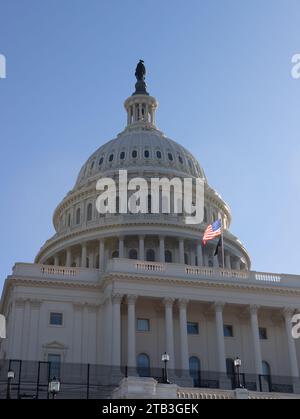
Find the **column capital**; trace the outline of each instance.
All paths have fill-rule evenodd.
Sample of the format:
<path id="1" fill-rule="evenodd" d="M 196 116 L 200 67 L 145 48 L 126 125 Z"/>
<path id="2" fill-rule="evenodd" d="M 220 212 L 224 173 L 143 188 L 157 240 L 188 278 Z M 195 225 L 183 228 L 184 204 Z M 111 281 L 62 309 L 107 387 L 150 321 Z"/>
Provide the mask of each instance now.
<path id="1" fill-rule="evenodd" d="M 170 306 L 172 307 L 175 300 L 175 299 L 171 297 L 167 297 L 163 299 L 163 302 L 165 306 Z"/>
<path id="2" fill-rule="evenodd" d="M 159 235 L 159 240 L 164 240 L 166 236 L 164 235 Z"/>
<path id="3" fill-rule="evenodd" d="M 138 296 L 133 294 L 130 294 L 126 296 L 127 302 L 127 304 L 135 304 L 137 299 L 138 299 Z"/>
<path id="4" fill-rule="evenodd" d="M 189 302 L 189 300 L 184 298 L 180 298 L 179 300 L 178 298 L 178 304 L 179 308 L 186 308 Z"/>
<path id="5" fill-rule="evenodd" d="M 145 238 L 145 234 L 140 234 L 142 235 L 138 235 L 139 239 L 140 240 L 144 240 Z"/>
<path id="6" fill-rule="evenodd" d="M 225 303 L 221 301 L 216 301 L 218 302 L 214 302 L 213 305 L 216 312 L 223 312 L 223 311 L 225 304 Z"/>
<path id="7" fill-rule="evenodd" d="M 289 319 L 290 318 L 294 315 L 295 311 L 295 309 L 290 307 L 286 307 L 282 309 L 282 313 L 285 319 Z"/>
<path id="8" fill-rule="evenodd" d="M 123 299 L 123 294 L 117 293 L 115 293 L 111 295 L 111 297 L 113 304 L 116 304 L 121 303 L 122 297 Z"/>
<path id="9" fill-rule="evenodd" d="M 257 313 L 260 307 L 259 305 L 254 304 L 249 306 L 249 310 L 250 314 L 254 314 L 252 315 L 256 314 L 257 316 Z"/>

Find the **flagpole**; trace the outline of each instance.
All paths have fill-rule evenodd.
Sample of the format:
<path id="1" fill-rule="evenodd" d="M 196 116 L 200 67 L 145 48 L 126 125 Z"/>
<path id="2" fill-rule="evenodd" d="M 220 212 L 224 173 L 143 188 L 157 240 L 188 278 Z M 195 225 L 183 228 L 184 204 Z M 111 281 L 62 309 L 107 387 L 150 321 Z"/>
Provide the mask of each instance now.
<path id="1" fill-rule="evenodd" d="M 225 269 L 225 262 L 224 258 L 225 260 L 224 253 L 224 244 L 223 229 L 223 221 L 221 217 L 221 239 L 222 255 L 222 261 L 223 269 Z"/>

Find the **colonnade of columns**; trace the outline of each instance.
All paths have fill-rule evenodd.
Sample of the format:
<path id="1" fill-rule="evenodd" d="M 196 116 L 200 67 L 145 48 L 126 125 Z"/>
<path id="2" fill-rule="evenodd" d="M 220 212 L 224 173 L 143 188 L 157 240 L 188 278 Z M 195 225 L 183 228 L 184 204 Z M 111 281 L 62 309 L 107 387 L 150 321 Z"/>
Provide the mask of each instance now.
<path id="1" fill-rule="evenodd" d="M 165 338 L 165 351 L 170 355 L 169 368 L 175 369 L 174 325 L 174 321 L 173 314 L 175 301 L 177 303 L 179 311 L 180 362 L 176 363 L 176 367 L 187 371 L 189 368 L 189 351 L 187 327 L 187 310 L 189 301 L 183 298 L 178 300 L 169 297 L 163 299 L 164 308 L 165 328 L 164 332 Z M 136 302 L 138 297 L 135 295 L 126 295 L 127 309 L 127 365 L 132 368 L 136 368 Z M 224 333 L 223 311 L 225 304 L 222 302 L 215 302 L 213 305 L 215 321 L 216 339 L 216 345 L 215 349 L 217 353 L 218 367 L 218 372 L 226 374 L 226 355 Z M 116 366 L 121 365 L 121 315 L 120 306 L 123 296 L 118 294 L 112 297 L 113 317 L 112 331 L 113 335 L 112 343 L 112 363 Z M 258 313 L 259 307 L 254 305 L 248 307 L 252 339 L 252 345 L 255 367 L 255 372 L 258 376 L 263 374 L 262 365 L 262 355 L 259 331 Z M 283 309 L 284 322 L 288 348 L 290 372 L 292 377 L 299 379 L 299 369 L 296 350 L 295 339 L 293 339 L 291 331 L 292 325 L 291 321 L 293 313 L 293 309 Z"/>
<path id="2" fill-rule="evenodd" d="M 64 265 L 67 267 L 73 266 L 87 268 L 95 268 L 104 269 L 106 247 L 104 238 L 98 240 L 98 246 L 93 240 L 93 250 L 89 251 L 87 242 L 80 243 L 81 249 L 76 245 L 76 256 L 72 247 L 67 248 L 66 250 L 56 254 L 45 263 L 51 260 L 55 266 Z M 201 240 L 184 239 L 183 237 L 169 238 L 174 240 L 173 248 L 169 250 L 175 255 L 172 255 L 172 262 L 182 264 L 186 263 L 186 255 L 188 255 L 188 264 L 194 266 L 208 266 L 219 267 L 219 261 L 217 257 L 213 256 L 214 250 L 213 246 L 203 249 Z M 158 238 L 158 246 L 156 250 L 156 261 L 164 263 L 170 261 L 166 259 L 166 244 L 166 236 L 160 235 Z M 234 256 L 225 249 L 225 269 L 241 270 L 241 263 L 240 259 Z M 146 235 L 138 235 L 138 241 L 137 258 L 140 260 L 147 260 L 145 245 Z M 125 237 L 120 235 L 116 249 L 119 258 L 127 258 L 129 249 L 125 248 Z M 177 242 L 177 251 L 176 248 L 176 240 Z"/>

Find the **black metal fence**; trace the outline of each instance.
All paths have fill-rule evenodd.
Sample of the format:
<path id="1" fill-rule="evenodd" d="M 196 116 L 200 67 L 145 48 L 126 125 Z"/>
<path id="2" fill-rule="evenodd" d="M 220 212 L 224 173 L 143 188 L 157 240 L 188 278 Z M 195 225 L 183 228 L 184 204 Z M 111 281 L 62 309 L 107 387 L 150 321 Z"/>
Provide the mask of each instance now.
<path id="1" fill-rule="evenodd" d="M 66 363 L 54 365 L 48 362 L 36 362 L 16 360 L 0 360 L 0 399 L 10 398 L 17 399 L 27 398 L 38 399 L 47 399 L 51 396 L 48 391 L 49 383 L 55 374 L 60 383 L 60 390 L 56 398 L 81 399 L 109 399 L 114 388 L 116 388 L 123 377 L 135 375 L 146 377 L 152 377 L 163 383 L 166 379 L 163 369 L 133 369 L 125 367 L 114 367 L 101 365 L 79 364 Z M 254 374 L 243 373 L 238 376 L 234 374 L 221 374 L 217 372 L 198 371 L 168 370 L 168 377 L 169 381 L 183 387 L 187 387 L 233 389 L 241 385 L 249 390 L 254 391 L 293 393 L 293 381 L 292 377 L 274 376 L 258 376 Z M 13 371 L 14 379 L 8 379 L 8 371 Z"/>

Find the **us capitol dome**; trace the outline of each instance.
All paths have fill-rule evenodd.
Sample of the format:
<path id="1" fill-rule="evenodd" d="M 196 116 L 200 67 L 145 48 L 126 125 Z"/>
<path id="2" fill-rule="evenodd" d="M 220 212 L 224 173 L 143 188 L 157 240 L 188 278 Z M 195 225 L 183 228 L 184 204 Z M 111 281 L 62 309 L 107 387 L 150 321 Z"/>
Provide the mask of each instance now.
<path id="1" fill-rule="evenodd" d="M 135 91 L 124 103 L 128 121 L 122 132 L 95 151 L 83 165 L 73 188 L 55 209 L 53 219 L 55 234 L 42 246 L 33 263 L 16 263 L 5 281 L 0 304 L 0 313 L 6 317 L 7 339 L 0 339 L 0 399 L 6 394 L 8 371 L 13 371 L 18 382 L 12 381 L 12 398 L 19 398 L 23 394 L 46 399 L 48 384 L 55 377 L 61 380 L 60 398 L 214 398 L 237 398 L 240 375 L 236 375 L 235 360 L 242 363 L 243 396 L 251 398 L 272 398 L 271 392 L 283 393 L 292 397 L 300 393 L 299 363 L 300 359 L 300 341 L 293 338 L 291 330 L 293 316 L 300 306 L 300 276 L 251 271 L 249 255 L 239 239 L 230 232 L 231 210 L 222 198 L 209 184 L 202 167 L 189 151 L 165 135 L 156 125 L 155 117 L 158 103 L 147 91 L 143 61 L 137 65 Z M 119 170 L 127 170 L 129 179 L 140 177 L 150 182 L 150 178 L 201 178 L 204 183 L 204 221 L 200 224 L 186 224 L 185 213 L 128 213 L 100 214 L 95 207 L 99 193 L 95 187 L 99 179 L 112 178 L 118 183 Z M 203 233 L 209 224 L 221 219 L 224 227 L 224 256 L 216 251 L 218 237 L 202 245 Z M 162 375 L 163 359 L 168 359 L 168 369 L 173 385 L 166 385 L 166 376 Z M 152 204 L 152 195 L 147 195 L 148 211 Z"/>
<path id="2" fill-rule="evenodd" d="M 231 220 L 231 212 L 229 207 L 215 190 L 209 186 L 203 169 L 195 158 L 188 150 L 168 137 L 157 128 L 155 115 L 158 104 L 157 100 L 147 93 L 145 81 L 137 81 L 135 92 L 124 103 L 127 116 L 127 126 L 117 137 L 103 145 L 94 152 L 80 170 L 75 186 L 56 208 L 53 219 L 56 234 L 41 248 L 34 262 L 50 265 L 73 267 L 89 267 L 104 270 L 109 260 L 115 257 L 174 263 L 183 263 L 194 266 L 222 267 L 222 255 L 214 256 L 217 240 L 212 241 L 202 250 L 201 243 L 204 227 L 220 218 L 225 228 L 224 242 L 226 269 L 250 270 L 250 258 L 242 243 L 229 231 Z M 183 215 L 173 214 L 108 214 L 104 216 L 96 210 L 96 200 L 100 193 L 96 191 L 96 184 L 99 178 L 109 177 L 115 179 L 117 184 L 119 170 L 127 170 L 128 178 L 143 177 L 150 183 L 150 178 L 203 178 L 205 183 L 205 197 L 204 220 L 202 225 L 192 226 L 185 223 Z"/>

